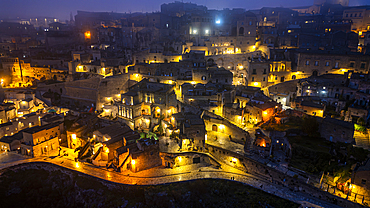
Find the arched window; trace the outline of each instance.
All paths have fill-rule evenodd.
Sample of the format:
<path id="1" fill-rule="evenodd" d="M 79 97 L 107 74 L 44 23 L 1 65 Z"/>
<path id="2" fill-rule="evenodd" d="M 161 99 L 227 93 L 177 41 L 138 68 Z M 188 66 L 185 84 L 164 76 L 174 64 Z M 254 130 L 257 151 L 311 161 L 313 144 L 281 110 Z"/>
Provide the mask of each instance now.
<path id="1" fill-rule="evenodd" d="M 293 75 L 292 78 L 292 80 L 295 80 L 296 79 L 296 75 Z"/>
<path id="2" fill-rule="evenodd" d="M 215 125 L 212 125 L 212 131 L 216 131 L 216 133 L 218 129 L 217 125 L 213 124 Z"/>
<path id="3" fill-rule="evenodd" d="M 239 35 L 242 36 L 244 35 L 244 27 L 240 27 L 239 31 Z"/>

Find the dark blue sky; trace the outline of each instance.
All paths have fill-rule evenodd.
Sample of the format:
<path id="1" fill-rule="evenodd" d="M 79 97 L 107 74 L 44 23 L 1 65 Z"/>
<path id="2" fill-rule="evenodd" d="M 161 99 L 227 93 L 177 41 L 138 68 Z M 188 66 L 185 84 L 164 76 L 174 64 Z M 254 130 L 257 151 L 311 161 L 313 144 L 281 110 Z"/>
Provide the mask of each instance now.
<path id="1" fill-rule="evenodd" d="M 69 19 L 69 15 L 71 11 L 75 15 L 77 10 L 91 11 L 136 12 L 143 12 L 160 11 L 160 5 L 164 3 L 174 2 L 174 0 L 0 0 L 0 17 L 3 18 L 9 17 L 13 18 L 18 16 L 21 17 L 47 16 L 60 18 L 62 20 Z M 194 0 L 190 1 L 197 4 L 204 5 L 211 9 L 235 8 L 256 9 L 267 6 L 270 7 L 279 7 L 277 6 L 289 7 L 309 5 L 313 5 L 313 0 Z M 350 5 L 361 5 L 370 4 L 370 0 L 350 0 Z"/>

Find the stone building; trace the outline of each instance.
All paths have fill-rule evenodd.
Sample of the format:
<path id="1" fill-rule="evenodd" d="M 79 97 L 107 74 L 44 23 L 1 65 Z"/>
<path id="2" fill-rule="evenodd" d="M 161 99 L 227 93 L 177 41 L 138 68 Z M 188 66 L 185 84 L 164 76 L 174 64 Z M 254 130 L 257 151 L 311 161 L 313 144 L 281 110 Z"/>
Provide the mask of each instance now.
<path id="1" fill-rule="evenodd" d="M 0 104 L 0 123 L 5 123 L 16 117 L 17 117 L 17 110 L 14 103 L 2 103 L 4 104 Z"/>
<path id="2" fill-rule="evenodd" d="M 348 107 L 348 110 L 345 115 L 345 121 L 354 122 L 358 122 L 356 121 L 360 118 L 363 118 L 366 122 L 368 119 L 369 111 L 366 107 L 355 105 L 353 105 Z"/>
<path id="3" fill-rule="evenodd" d="M 370 190 L 370 159 L 369 159 L 363 164 L 357 164 L 353 171 L 352 175 L 351 182 L 357 186 L 360 186 L 365 188 L 368 190 Z"/>
<path id="4" fill-rule="evenodd" d="M 248 132 L 241 128 L 233 124 L 229 121 L 222 117 L 214 114 L 213 113 L 204 111 L 202 117 L 204 121 L 206 130 L 207 132 L 211 132 L 216 134 L 222 134 L 231 136 L 231 138 L 240 139 L 243 141 L 251 140 Z M 211 138 L 207 136 L 207 139 L 213 139 L 215 138 Z"/>
<path id="5" fill-rule="evenodd" d="M 45 156 L 55 155 L 58 151 L 59 145 L 59 140 L 61 137 L 61 131 L 63 128 L 63 122 L 58 122 L 42 126 L 38 126 L 27 129 L 23 131 L 23 137 L 21 145 L 21 153 L 25 155 L 34 156 L 32 157 Z"/>
<path id="6" fill-rule="evenodd" d="M 129 89 L 127 93 L 121 95 L 121 103 L 115 103 L 118 107 L 118 114 L 119 118 L 127 122 L 132 129 L 138 128 L 141 129 L 148 129 L 152 128 L 156 124 L 158 124 L 158 119 L 162 114 L 165 118 L 169 118 L 173 114 L 179 111 L 175 93 L 174 90 L 174 85 L 163 84 L 161 83 L 151 82 L 147 79 L 143 79 L 143 80 L 131 87 Z"/>
<path id="7" fill-rule="evenodd" d="M 182 60 L 183 58 L 182 54 L 172 54 L 168 55 L 163 53 L 164 52 L 159 52 L 151 53 L 149 49 L 135 53 L 133 56 L 133 60 L 132 62 L 136 64 L 143 63 L 151 64 L 156 63 L 165 63 L 178 62 Z"/>
<path id="8" fill-rule="evenodd" d="M 270 61 L 270 67 L 268 79 L 269 80 L 268 82 L 272 84 L 276 84 L 285 82 L 286 81 L 298 79 L 300 78 L 296 73 L 292 73 L 292 65 L 291 61 L 283 60 L 278 60 L 280 61 L 275 60 L 274 61 Z"/>
<path id="9" fill-rule="evenodd" d="M 253 150 L 265 157 L 269 156 L 271 151 L 272 146 L 271 142 L 272 142 L 271 138 L 262 134 L 258 134 L 257 133 L 256 138 L 253 143 Z"/>
<path id="10" fill-rule="evenodd" d="M 205 147 L 206 131 L 205 124 L 203 120 L 199 115 L 189 112 L 181 112 L 173 115 L 174 121 L 172 122 L 174 127 L 173 132 L 176 132 L 177 129 L 179 129 L 179 137 L 181 141 L 180 146 L 181 149 L 187 151 L 201 151 L 199 152 L 205 151 Z"/>
<path id="11" fill-rule="evenodd" d="M 124 146 L 126 146 L 128 138 L 134 138 L 139 139 L 140 137 L 137 132 L 132 131 L 130 127 L 126 125 L 122 125 L 118 123 L 116 123 L 94 131 L 92 139 L 100 144 L 94 146 L 92 161 L 94 165 L 101 166 L 105 166 L 110 164 L 113 162 L 117 165 L 116 160 L 118 159 L 118 155 L 116 154 L 116 150 Z"/>
<path id="12" fill-rule="evenodd" d="M 104 105 L 112 104 L 113 100 L 120 100 L 120 94 L 127 91 L 127 83 L 129 79 L 128 74 L 123 74 L 104 78 L 102 77 L 95 77 L 88 79 L 84 79 L 49 85 L 45 85 L 38 87 L 36 91 L 36 95 L 41 95 L 37 98 L 45 99 L 42 95 L 46 94 L 51 93 L 60 95 L 60 100 L 51 100 L 54 102 L 60 102 L 60 104 L 73 109 L 77 107 L 81 109 L 87 108 L 87 110 L 92 107 L 98 110 L 102 109 Z"/>
<path id="13" fill-rule="evenodd" d="M 320 135 L 327 140 L 333 142 L 354 143 L 355 139 L 353 138 L 354 132 L 354 127 L 353 123 L 348 122 L 332 118 L 327 117 L 323 119 L 318 119 L 318 120 L 320 124 Z"/>
<path id="14" fill-rule="evenodd" d="M 3 136 L 0 140 L 0 150 L 3 151 L 11 151 L 20 150 L 21 146 L 21 141 L 23 137 L 22 132 L 20 132 L 13 135 L 7 136 Z"/>
<path id="15" fill-rule="evenodd" d="M 249 122 L 255 124 L 268 121 L 273 115 L 281 109 L 281 105 L 274 101 L 261 97 L 255 97 L 251 99 L 251 101 L 245 107 L 244 113 L 244 117 L 243 119 L 247 122 Z"/>
<path id="16" fill-rule="evenodd" d="M 260 60 L 262 59 L 256 60 L 254 59 L 249 62 L 248 63 L 248 86 L 258 87 L 263 88 L 268 86 L 268 81 L 269 77 L 270 69 L 269 63 L 265 60 Z"/>
<path id="17" fill-rule="evenodd" d="M 370 30 L 370 6 L 366 5 L 368 6 L 362 6 L 348 7 L 344 9 L 343 14 L 343 19 L 347 19 L 352 20 L 353 23 L 351 28 L 353 32 L 354 31 L 356 31 L 358 33 L 368 31 Z"/>
<path id="18" fill-rule="evenodd" d="M 323 117 L 326 107 L 327 106 L 323 103 L 322 103 L 321 99 L 313 99 L 316 97 L 297 97 L 296 99 L 291 102 L 291 106 L 293 109 L 300 110 L 307 114 L 308 115 L 314 116 Z"/>
<path id="19" fill-rule="evenodd" d="M 108 161 L 107 165 L 109 166 L 112 165 L 115 170 L 120 171 L 131 170 L 132 172 L 136 172 L 152 168 L 158 166 L 162 165 L 162 161 L 159 155 L 159 143 L 157 140 L 150 138 L 141 138 L 137 132 L 131 131 L 123 134 L 123 140 L 120 139 L 113 143 L 108 141 L 100 148 L 93 158 L 93 162 L 98 160 L 101 161 Z M 116 143 L 115 147 L 113 148 L 114 143 Z M 113 158 L 109 156 L 111 154 Z"/>
<path id="20" fill-rule="evenodd" d="M 33 113 L 27 114 L 17 118 L 13 119 L 6 123 L 0 124 L 0 138 L 4 136 L 9 136 L 15 134 L 20 131 L 24 129 L 32 127 L 41 125 L 40 118 L 44 115 L 40 114 L 36 114 L 35 112 Z"/>
<path id="21" fill-rule="evenodd" d="M 329 73 L 338 74 L 343 74 L 350 70 L 356 71 L 354 72 L 368 73 L 370 65 L 370 60 L 368 55 L 364 55 L 359 53 L 346 52 L 332 51 L 301 51 L 296 53 L 296 70 L 307 76 L 307 77 L 312 75 L 315 76 L 321 75 Z"/>
<path id="22" fill-rule="evenodd" d="M 162 161 L 159 155 L 159 141 L 154 139 L 148 138 L 144 138 L 146 139 L 141 139 L 135 144 L 133 144 L 137 146 L 135 147 L 130 149 L 131 155 L 131 171 L 136 172 L 152 168 L 158 166 L 162 165 Z"/>

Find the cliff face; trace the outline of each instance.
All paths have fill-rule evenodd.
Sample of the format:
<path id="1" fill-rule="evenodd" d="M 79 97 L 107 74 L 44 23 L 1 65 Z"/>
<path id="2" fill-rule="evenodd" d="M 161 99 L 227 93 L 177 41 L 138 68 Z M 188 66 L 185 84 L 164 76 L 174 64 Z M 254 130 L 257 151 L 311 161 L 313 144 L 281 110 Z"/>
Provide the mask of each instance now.
<path id="1" fill-rule="evenodd" d="M 229 181 L 209 179 L 155 186 L 136 186 L 117 184 L 112 183 L 88 176 L 53 165 L 40 163 L 30 163 L 16 166 L 0 171 L 0 203 L 1 207 L 111 207 L 207 207 L 211 206 L 218 207 L 298 207 L 298 205 L 294 203 L 269 194 L 240 183 Z"/>

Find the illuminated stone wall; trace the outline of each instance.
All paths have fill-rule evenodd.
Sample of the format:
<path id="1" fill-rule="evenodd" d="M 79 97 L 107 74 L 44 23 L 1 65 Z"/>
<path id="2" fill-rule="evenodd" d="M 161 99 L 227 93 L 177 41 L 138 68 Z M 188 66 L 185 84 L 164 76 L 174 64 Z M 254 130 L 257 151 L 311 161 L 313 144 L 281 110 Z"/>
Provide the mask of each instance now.
<path id="1" fill-rule="evenodd" d="M 356 72 L 367 73 L 369 70 L 370 59 L 368 55 L 356 54 L 357 55 L 349 54 L 337 54 L 325 52 L 322 51 L 318 53 L 312 53 L 308 52 L 306 53 L 301 52 L 296 54 L 297 68 L 296 70 L 308 76 L 315 75 L 321 75 L 327 73 L 339 74 L 343 74 L 349 70 L 353 70 Z"/>
<path id="2" fill-rule="evenodd" d="M 250 61 L 252 62 L 248 62 L 248 86 L 259 87 L 263 88 L 268 86 L 268 80 L 270 69 L 269 63 L 265 61 Z"/>
<path id="3" fill-rule="evenodd" d="M 243 139 L 249 138 L 249 133 L 240 128 L 232 124 L 226 120 L 221 118 L 218 119 L 209 117 L 204 117 L 204 120 L 207 132 L 215 132 L 221 133 L 226 135 L 230 135 L 233 138 L 245 138 Z M 215 139 L 213 138 L 206 138 L 209 139 Z"/>
<path id="4" fill-rule="evenodd" d="M 157 144 L 153 144 L 149 147 L 143 151 L 131 152 L 132 156 L 132 159 L 135 160 L 135 165 L 132 165 L 132 162 L 131 165 L 131 171 L 136 172 L 152 168 L 158 166 L 162 165 L 162 160 L 159 155 L 159 144 L 157 141 Z"/>

